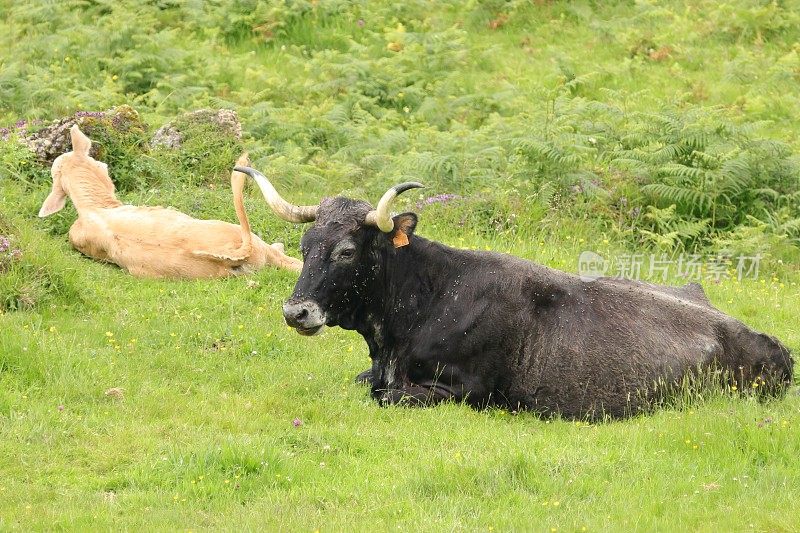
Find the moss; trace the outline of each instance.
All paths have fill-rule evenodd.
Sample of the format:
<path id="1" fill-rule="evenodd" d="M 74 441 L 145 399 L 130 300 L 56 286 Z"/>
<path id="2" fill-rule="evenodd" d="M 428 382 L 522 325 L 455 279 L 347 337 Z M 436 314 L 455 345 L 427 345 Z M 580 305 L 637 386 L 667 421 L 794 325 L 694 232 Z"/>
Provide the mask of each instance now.
<path id="1" fill-rule="evenodd" d="M 159 163 L 165 176 L 170 180 L 177 179 L 182 184 L 193 185 L 210 183 L 224 180 L 229 174 L 234 162 L 244 149 L 240 136 L 240 126 L 235 113 L 225 110 L 216 111 L 201 110 L 182 115 L 160 129 L 154 137 L 152 155 Z"/>
<path id="2" fill-rule="evenodd" d="M 152 165 L 143 165 L 139 160 L 147 139 L 147 127 L 141 120 L 138 113 L 130 106 L 124 105 L 112 109 L 102 114 L 86 116 L 80 122 L 82 130 L 93 140 L 93 157 L 108 164 L 112 178 L 118 190 L 126 191 L 147 187 L 158 181 L 158 174 Z"/>
<path id="3" fill-rule="evenodd" d="M 118 191 L 125 192 L 144 190 L 158 186 L 179 186 L 211 183 L 226 179 L 233 163 L 244 149 L 240 140 L 241 126 L 235 112 L 227 110 L 201 110 L 184 114 L 162 127 L 150 141 L 149 129 L 135 109 L 127 104 L 100 112 L 82 111 L 56 121 L 26 136 L 11 136 L 5 141 L 0 142 L 0 173 L 28 183 L 50 183 L 49 167 L 55 158 L 71 149 L 69 131 L 73 124 L 78 124 L 93 142 L 91 156 L 108 164 L 110 174 Z"/>

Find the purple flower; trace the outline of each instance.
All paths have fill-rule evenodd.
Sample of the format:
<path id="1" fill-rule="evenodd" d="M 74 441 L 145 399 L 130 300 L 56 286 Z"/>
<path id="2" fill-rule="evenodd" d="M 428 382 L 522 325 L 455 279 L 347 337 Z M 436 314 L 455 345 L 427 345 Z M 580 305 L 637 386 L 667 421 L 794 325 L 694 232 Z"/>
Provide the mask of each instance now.
<path id="1" fill-rule="evenodd" d="M 362 19 L 358 19 L 357 24 L 360 27 L 364 27 L 365 25 L 365 21 Z"/>
<path id="2" fill-rule="evenodd" d="M 23 128 L 25 127 L 27 123 L 26 120 L 22 119 L 24 120 L 20 120 L 15 123 L 16 128 Z"/>
<path id="3" fill-rule="evenodd" d="M 0 252 L 4 252 L 9 249 L 10 245 L 8 238 L 4 236 L 0 236 Z"/>
<path id="4" fill-rule="evenodd" d="M 18 260 L 21 259 L 22 255 L 22 251 L 19 249 L 15 249 L 11 252 L 11 256 L 14 260 Z"/>
<path id="5" fill-rule="evenodd" d="M 299 418 L 295 418 L 293 421 L 293 426 L 295 427 L 299 427 L 303 425 L 303 422 Z"/>
<path id="6" fill-rule="evenodd" d="M 63 411 L 65 409 L 64 405 L 58 405 L 58 409 L 59 411 Z"/>
<path id="7" fill-rule="evenodd" d="M 77 117 L 86 117 L 103 118 L 105 115 L 105 113 L 100 111 L 79 111 L 75 113 L 76 118 Z"/>
<path id="8" fill-rule="evenodd" d="M 636 218 L 640 215 L 641 209 L 641 208 L 637 206 L 630 211 L 630 214 L 631 218 Z"/>
<path id="9" fill-rule="evenodd" d="M 446 204 L 453 200 L 460 199 L 461 197 L 457 195 L 451 194 L 442 194 L 430 197 L 429 197 L 417 203 L 417 208 L 422 208 L 426 206 L 431 205 L 438 203 Z"/>

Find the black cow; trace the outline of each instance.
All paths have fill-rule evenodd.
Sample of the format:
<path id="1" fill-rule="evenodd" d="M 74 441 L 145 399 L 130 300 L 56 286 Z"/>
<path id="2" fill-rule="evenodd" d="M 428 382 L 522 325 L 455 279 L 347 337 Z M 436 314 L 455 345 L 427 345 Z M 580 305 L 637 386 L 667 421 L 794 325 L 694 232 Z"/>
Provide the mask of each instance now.
<path id="1" fill-rule="evenodd" d="M 777 339 L 755 331 L 711 306 L 699 284 L 672 287 L 608 278 L 587 282 L 578 277 L 503 254 L 455 249 L 414 235 L 418 217 L 411 212 L 389 218 L 389 206 L 396 195 L 419 184 L 409 183 L 390 188 L 375 210 L 366 202 L 339 197 L 324 199 L 319 206 L 293 207 L 293 221 L 317 221 L 302 237 L 303 270 L 292 295 L 283 308 L 286 322 L 304 336 L 316 334 L 326 325 L 359 331 L 369 346 L 372 368 L 360 376 L 371 384 L 373 397 L 381 403 L 425 405 L 444 400 L 463 401 L 475 407 L 492 405 L 571 417 L 627 416 L 648 408 L 667 391 L 698 376 L 718 376 L 742 390 L 755 388 L 765 394 L 780 394 L 792 381 L 793 362 L 788 350 Z M 266 179 L 251 168 L 236 169 Z"/>

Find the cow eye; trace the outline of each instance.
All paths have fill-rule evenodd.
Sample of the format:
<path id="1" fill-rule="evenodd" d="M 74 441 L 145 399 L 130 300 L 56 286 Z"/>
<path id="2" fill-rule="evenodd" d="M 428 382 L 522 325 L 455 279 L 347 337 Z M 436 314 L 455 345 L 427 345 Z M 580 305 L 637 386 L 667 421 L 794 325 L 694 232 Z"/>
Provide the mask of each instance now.
<path id="1" fill-rule="evenodd" d="M 348 259 L 353 257 L 355 252 L 355 250 L 351 248 L 347 248 L 341 250 L 338 255 L 338 259 Z"/>

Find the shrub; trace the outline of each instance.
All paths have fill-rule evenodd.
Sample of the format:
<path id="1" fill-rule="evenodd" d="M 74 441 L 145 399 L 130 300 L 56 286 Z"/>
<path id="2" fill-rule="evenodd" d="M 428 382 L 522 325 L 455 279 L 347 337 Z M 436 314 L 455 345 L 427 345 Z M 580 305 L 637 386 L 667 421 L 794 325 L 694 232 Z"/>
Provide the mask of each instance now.
<path id="1" fill-rule="evenodd" d="M 194 185 L 218 182 L 225 176 L 229 176 L 233 163 L 243 151 L 243 145 L 236 135 L 225 126 L 211 119 L 213 112 L 206 113 L 199 112 L 180 116 L 171 123 L 172 127 L 180 133 L 180 145 L 176 149 L 158 145 L 146 156 L 140 153 L 138 157 L 142 159 L 152 159 L 158 167 L 158 172 L 164 180 L 185 185 Z"/>

